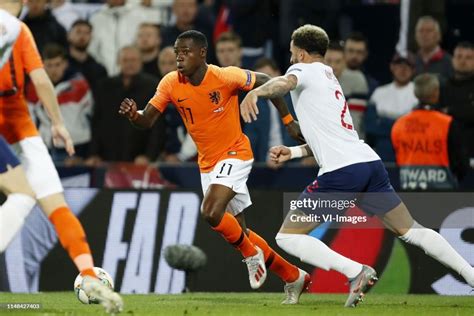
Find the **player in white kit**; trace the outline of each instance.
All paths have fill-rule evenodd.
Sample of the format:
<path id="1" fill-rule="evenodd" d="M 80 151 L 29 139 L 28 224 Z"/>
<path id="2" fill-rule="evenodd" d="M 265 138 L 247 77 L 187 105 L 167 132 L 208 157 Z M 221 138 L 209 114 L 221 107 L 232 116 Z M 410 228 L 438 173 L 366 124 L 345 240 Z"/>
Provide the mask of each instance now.
<path id="1" fill-rule="evenodd" d="M 330 39 L 322 28 L 312 25 L 305 25 L 293 31 L 290 47 L 292 65 L 284 76 L 276 77 L 256 89 L 249 92 L 241 104 L 241 115 L 246 123 L 257 119 L 258 111 L 256 104 L 258 97 L 273 98 L 290 92 L 302 133 L 307 144 L 293 147 L 277 146 L 270 149 L 271 159 L 280 164 L 291 159 L 314 155 L 320 168 L 316 180 L 305 189 L 300 198 L 308 197 L 316 193 L 341 193 L 346 198 L 358 196 L 356 205 L 370 215 L 378 215 L 385 226 L 397 235 L 401 240 L 421 248 L 427 254 L 461 275 L 471 287 L 474 287 L 474 268 L 452 248 L 442 236 L 433 230 L 423 227 L 415 221 L 390 184 L 388 174 L 380 158 L 370 147 L 360 140 L 353 126 L 351 116 L 340 85 L 335 77 L 331 68 L 322 62 Z M 308 214 L 306 209 L 299 209 L 289 212 L 276 238 L 278 245 L 287 252 L 305 262 L 326 270 L 335 270 L 346 275 L 350 283 L 350 292 L 345 307 L 355 307 L 365 293 L 378 280 L 374 268 L 360 264 L 333 251 L 321 241 L 308 235 L 317 226 L 318 222 L 295 222 L 296 217 Z M 356 194 L 366 191 L 365 195 Z"/>

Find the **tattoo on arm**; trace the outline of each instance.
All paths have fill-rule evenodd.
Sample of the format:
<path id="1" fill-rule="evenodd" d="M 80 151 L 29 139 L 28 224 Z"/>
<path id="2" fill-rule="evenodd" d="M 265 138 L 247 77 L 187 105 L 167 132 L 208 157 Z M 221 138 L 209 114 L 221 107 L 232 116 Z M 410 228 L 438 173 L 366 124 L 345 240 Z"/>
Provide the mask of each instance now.
<path id="1" fill-rule="evenodd" d="M 292 90 L 296 88 L 297 80 L 294 75 L 290 75 L 286 76 L 282 76 L 276 77 L 272 79 L 255 89 L 255 91 L 259 97 L 270 98 L 282 97 L 283 96 Z"/>
<path id="2" fill-rule="evenodd" d="M 271 78 L 271 77 L 265 73 L 255 72 L 256 78 L 256 80 L 254 85 L 254 89 L 263 85 L 272 79 Z"/>

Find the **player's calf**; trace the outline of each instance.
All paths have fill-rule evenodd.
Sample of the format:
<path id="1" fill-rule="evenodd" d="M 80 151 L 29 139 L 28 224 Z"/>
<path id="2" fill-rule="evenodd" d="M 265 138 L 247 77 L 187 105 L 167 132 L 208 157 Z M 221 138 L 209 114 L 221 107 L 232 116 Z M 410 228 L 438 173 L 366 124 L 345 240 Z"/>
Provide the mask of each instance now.
<path id="1" fill-rule="evenodd" d="M 414 221 L 411 215 L 405 205 L 402 203 L 384 215 L 382 220 L 386 226 L 396 234 L 405 242 L 419 247 L 424 250 L 426 254 L 435 259 L 444 265 L 452 269 L 461 275 L 471 287 L 474 287 L 474 268 L 447 242 L 445 238 L 435 231 L 425 227 Z"/>
<path id="2" fill-rule="evenodd" d="M 426 254 L 435 259 L 444 265 L 452 269 L 462 276 L 471 287 L 474 287 L 474 268 L 447 242 L 445 238 L 435 231 L 431 229 L 422 226 L 415 221 L 413 225 L 404 235 L 398 237 L 405 242 L 419 247 L 424 250 Z"/>

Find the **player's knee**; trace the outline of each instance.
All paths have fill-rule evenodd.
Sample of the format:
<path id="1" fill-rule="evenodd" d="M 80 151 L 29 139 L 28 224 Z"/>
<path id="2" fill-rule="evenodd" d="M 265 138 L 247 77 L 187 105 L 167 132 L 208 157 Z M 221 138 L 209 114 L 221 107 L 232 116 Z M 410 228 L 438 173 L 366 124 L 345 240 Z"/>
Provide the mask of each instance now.
<path id="1" fill-rule="evenodd" d="M 2 175 L 1 181 L 3 185 L 3 190 L 5 194 L 16 193 L 27 195 L 32 198 L 35 198 L 35 195 L 28 182 L 25 173 L 20 165 L 12 169 Z"/>
<path id="2" fill-rule="evenodd" d="M 202 206 L 201 210 L 201 214 L 204 219 L 208 222 L 212 224 L 217 225 L 222 217 L 222 215 L 225 210 L 218 202 L 212 199 L 205 199 Z"/>

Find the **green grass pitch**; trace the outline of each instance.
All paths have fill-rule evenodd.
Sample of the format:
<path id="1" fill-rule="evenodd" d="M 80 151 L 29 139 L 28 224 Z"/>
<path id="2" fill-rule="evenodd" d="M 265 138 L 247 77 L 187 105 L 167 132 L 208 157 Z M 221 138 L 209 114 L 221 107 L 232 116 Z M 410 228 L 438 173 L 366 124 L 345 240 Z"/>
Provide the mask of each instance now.
<path id="1" fill-rule="evenodd" d="M 404 316 L 441 315 L 445 316 L 464 315 L 474 315 L 474 297 L 465 296 L 460 297 L 429 295 L 416 295 L 368 294 L 365 301 L 353 310 L 342 307 L 347 296 L 340 295 L 304 294 L 299 305 L 295 306 L 284 306 L 280 305 L 283 294 L 279 293 L 256 293 L 197 293 L 178 295 L 124 295 L 125 308 L 122 315 L 181 315 L 185 316 L 198 315 L 233 315 L 237 316 L 248 315 L 268 315 L 272 316 L 307 315 L 391 315 Z M 36 294 L 22 294 L 0 293 L 0 303 L 42 303 L 42 309 L 34 311 L 0 309 L 0 315 L 104 315 L 102 307 L 98 305 L 84 305 L 77 300 L 73 291 L 68 292 L 51 292 Z"/>

